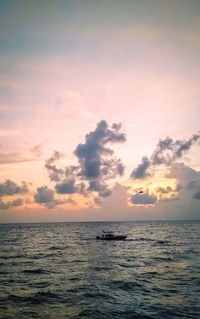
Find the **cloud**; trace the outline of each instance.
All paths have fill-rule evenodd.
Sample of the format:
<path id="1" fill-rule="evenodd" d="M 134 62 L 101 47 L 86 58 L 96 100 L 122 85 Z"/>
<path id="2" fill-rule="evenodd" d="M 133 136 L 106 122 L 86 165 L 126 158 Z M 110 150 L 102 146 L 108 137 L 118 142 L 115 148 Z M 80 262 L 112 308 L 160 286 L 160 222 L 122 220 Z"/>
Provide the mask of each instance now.
<path id="1" fill-rule="evenodd" d="M 0 164 L 18 163 L 28 162 L 33 161 L 34 161 L 37 159 L 29 158 L 25 155 L 21 153 L 17 152 L 12 152 L 14 153 L 0 153 Z"/>
<path id="2" fill-rule="evenodd" d="M 157 193 L 164 194 L 168 194 L 172 192 L 174 190 L 169 186 L 165 187 L 167 188 L 160 187 L 159 186 L 156 190 Z"/>
<path id="3" fill-rule="evenodd" d="M 148 192 L 144 193 L 140 193 L 142 192 L 135 194 L 131 196 L 131 201 L 133 204 L 140 205 L 150 205 L 155 204 L 155 203 L 157 200 L 156 196 L 152 195 L 151 196 Z"/>
<path id="4" fill-rule="evenodd" d="M 108 172 L 108 167 L 116 174 L 123 174 L 122 164 L 120 160 L 116 160 L 114 156 L 114 152 L 109 148 L 104 147 L 108 144 L 115 143 L 121 143 L 126 141 L 126 137 L 125 134 L 120 132 L 121 124 L 113 124 L 111 130 L 108 126 L 106 121 L 103 120 L 97 124 L 96 130 L 86 135 L 85 142 L 84 144 L 79 144 L 75 150 L 74 153 L 78 158 L 81 170 L 79 174 L 87 180 L 90 180 L 96 178 L 111 178 Z M 106 157 L 110 157 L 110 159 L 106 159 Z"/>
<path id="5" fill-rule="evenodd" d="M 160 187 L 156 188 L 156 193 L 158 197 L 157 200 L 162 201 L 173 201 L 180 200 L 177 193 L 184 188 L 179 184 L 177 184 L 175 188 L 168 186 L 166 188 Z"/>
<path id="6" fill-rule="evenodd" d="M 63 169 L 57 168 L 55 164 L 54 164 L 55 162 L 63 157 L 63 153 L 56 151 L 54 151 L 53 155 L 47 160 L 46 161 L 45 166 L 49 173 L 49 177 L 51 181 L 55 181 L 57 182 L 61 180 L 65 173 Z"/>
<path id="7" fill-rule="evenodd" d="M 148 170 L 151 166 L 155 166 L 162 165 L 168 166 L 172 164 L 177 160 L 183 157 L 184 154 L 188 151 L 189 151 L 192 146 L 200 140 L 200 135 L 195 133 L 192 137 L 187 140 L 179 140 L 173 141 L 173 139 L 168 137 L 163 140 L 160 140 L 156 147 L 156 148 L 152 154 L 151 158 L 145 157 L 142 158 L 142 163 L 138 165 L 138 167 L 132 171 L 131 176 L 131 178 L 136 179 L 143 179 L 149 176 Z"/>
<path id="8" fill-rule="evenodd" d="M 122 127 L 122 123 L 114 123 L 110 128 L 107 121 L 103 120 L 98 123 L 95 130 L 86 135 L 85 139 L 85 143 L 77 145 L 74 154 L 77 157 L 78 165 L 72 165 L 68 166 L 64 169 L 59 168 L 53 163 L 64 155 L 56 151 L 55 151 L 51 158 L 47 160 L 45 166 L 49 173 L 50 180 L 56 182 L 55 189 L 58 194 L 80 194 L 87 196 L 91 193 L 98 193 L 99 197 L 108 197 L 111 193 L 106 182 L 107 180 L 115 178 L 117 176 L 122 176 L 125 168 L 121 160 L 116 158 L 113 150 L 109 146 L 111 144 L 122 143 L 126 141 L 126 135 L 121 131 Z"/>
<path id="9" fill-rule="evenodd" d="M 193 199 L 195 199 L 200 200 L 200 190 L 198 191 L 193 195 Z"/>
<path id="10" fill-rule="evenodd" d="M 98 192 L 100 197 L 106 197 L 110 195 L 111 194 L 111 190 L 109 190 L 105 184 L 101 184 L 97 179 L 97 181 L 93 180 L 94 181 L 90 181 L 88 191 L 94 192 Z"/>
<path id="11" fill-rule="evenodd" d="M 23 200 L 22 199 L 18 199 L 11 201 L 5 202 L 1 200 L 1 197 L 0 199 L 0 209 L 7 209 L 20 206 L 23 204 Z"/>
<path id="12" fill-rule="evenodd" d="M 167 198 L 163 198 L 159 199 L 160 201 L 165 202 L 175 201 L 179 201 L 180 199 L 180 198 L 176 196 L 174 196 Z"/>
<path id="13" fill-rule="evenodd" d="M 20 206 L 23 204 L 23 200 L 21 198 L 15 199 L 11 201 L 5 201 L 1 199 L 5 196 L 12 196 L 24 194 L 28 192 L 28 188 L 26 182 L 22 182 L 22 184 L 20 185 L 18 185 L 14 182 L 10 180 L 9 180 L 4 181 L 6 182 L 0 183 L 0 209 L 7 209 Z"/>
<path id="14" fill-rule="evenodd" d="M 152 155 L 152 164 L 155 165 L 159 165 L 163 164 L 165 165 L 169 165 L 175 161 L 176 160 L 180 158 L 190 149 L 192 145 L 198 141 L 199 141 L 200 137 L 200 135 L 195 133 L 192 137 L 187 140 L 180 140 L 172 141 L 174 140 L 168 137 L 165 139 L 160 141 Z"/>
<path id="15" fill-rule="evenodd" d="M 42 186 L 37 188 L 37 192 L 35 196 L 34 197 L 36 202 L 39 203 L 45 203 L 54 201 L 54 191 L 50 189 L 46 186 Z"/>
<path id="16" fill-rule="evenodd" d="M 181 185 L 182 188 L 188 188 L 186 189 L 192 188 L 191 185 L 192 185 L 196 187 L 200 181 L 200 172 L 198 172 L 188 166 L 187 166 L 183 163 L 174 163 L 169 169 L 167 174 L 164 176 L 167 178 L 172 178 L 176 179 L 178 184 Z"/>
<path id="17" fill-rule="evenodd" d="M 54 197 L 54 191 L 50 189 L 46 186 L 42 186 L 37 188 L 37 192 L 34 197 L 36 203 L 41 204 L 43 204 L 49 208 L 53 208 L 54 207 L 56 203 Z"/>
<path id="18" fill-rule="evenodd" d="M 94 200 L 94 204 L 98 206 L 100 206 L 102 203 L 102 199 L 99 197 L 95 197 Z M 93 205 L 90 206 L 93 207 Z"/>
<path id="19" fill-rule="evenodd" d="M 22 182 L 22 185 L 20 186 L 18 185 L 14 182 L 10 180 L 6 180 L 5 182 L 0 184 L 0 196 L 12 196 L 18 194 L 23 194 L 28 192 L 28 188 L 26 182 Z"/>
<path id="20" fill-rule="evenodd" d="M 84 144 L 79 144 L 75 149 L 74 153 L 78 159 L 79 163 L 79 171 L 76 176 L 81 178 L 85 180 L 88 184 L 87 192 L 97 192 L 99 197 L 108 197 L 111 193 L 106 183 L 107 180 L 115 178 L 117 175 L 119 176 L 123 175 L 124 171 L 124 166 L 121 160 L 116 158 L 112 149 L 108 148 L 108 145 L 115 143 L 122 143 L 126 141 L 126 137 L 124 133 L 121 132 L 122 124 L 120 123 L 114 123 L 110 128 L 105 120 L 100 121 L 95 130 L 86 135 Z"/>
<path id="21" fill-rule="evenodd" d="M 45 143 L 40 143 L 42 144 L 37 145 L 30 150 L 31 153 L 37 157 L 41 157 L 43 153 Z"/>
<path id="22" fill-rule="evenodd" d="M 79 166 L 69 165 L 71 166 L 66 167 L 65 170 L 65 174 L 66 178 L 71 178 L 77 175 L 79 171 Z"/>
<path id="23" fill-rule="evenodd" d="M 75 184 L 75 180 L 64 180 L 63 182 L 59 183 L 56 184 L 55 188 L 57 193 L 62 194 L 74 194 L 79 192 L 79 191 Z"/>
<path id="24" fill-rule="evenodd" d="M 46 186 L 42 186 L 37 188 L 37 192 L 34 197 L 35 202 L 39 204 L 44 205 L 48 208 L 50 209 L 54 208 L 58 205 L 65 204 L 67 203 L 74 206 L 75 205 L 77 205 L 76 201 L 69 197 L 69 198 L 62 200 L 55 199 L 54 194 L 54 190 L 50 189 Z M 69 188 L 68 190 L 64 189 L 61 189 L 59 193 L 62 194 L 71 194 Z"/>
<path id="25" fill-rule="evenodd" d="M 70 197 L 66 199 L 65 202 L 73 206 L 76 206 L 77 204 L 77 202 L 75 200 Z"/>
<path id="26" fill-rule="evenodd" d="M 191 205 L 191 199 L 196 200 L 200 199 L 200 190 L 199 192 L 200 186 L 200 172 L 196 171 L 182 163 L 174 163 L 170 168 L 168 173 L 167 173 L 166 177 L 176 179 L 178 184 L 176 190 L 180 192 L 179 194 L 181 195 L 181 199 L 183 199 L 187 205 Z"/>
<path id="27" fill-rule="evenodd" d="M 142 163 L 138 165 L 138 167 L 132 171 L 131 176 L 131 178 L 136 179 L 141 179 L 145 178 L 150 174 L 147 171 L 151 164 L 151 162 L 147 157 L 143 157 L 142 159 Z"/>
<path id="28" fill-rule="evenodd" d="M 187 189 L 191 190 L 189 189 L 195 189 L 199 186 L 198 185 L 197 181 L 193 180 L 189 182 L 187 186 Z"/>

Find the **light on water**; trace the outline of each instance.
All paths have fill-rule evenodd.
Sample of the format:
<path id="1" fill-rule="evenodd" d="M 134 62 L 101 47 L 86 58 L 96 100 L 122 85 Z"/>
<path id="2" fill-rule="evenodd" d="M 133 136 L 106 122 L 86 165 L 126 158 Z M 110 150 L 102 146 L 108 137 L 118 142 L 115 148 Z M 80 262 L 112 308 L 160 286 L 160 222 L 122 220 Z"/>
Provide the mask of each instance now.
<path id="1" fill-rule="evenodd" d="M 0 318 L 11 319 L 39 318 L 43 319 L 64 318 L 106 318 L 199 318 L 200 309 L 199 307 L 200 285 L 198 269 L 200 254 L 199 222 L 135 222 L 99 223 L 66 223 L 44 224 L 0 225 L 0 243 L 1 247 L 0 262 L 1 267 L 0 276 Z M 125 241 L 108 241 L 96 240 L 96 235 L 100 233 L 105 227 L 128 236 Z"/>

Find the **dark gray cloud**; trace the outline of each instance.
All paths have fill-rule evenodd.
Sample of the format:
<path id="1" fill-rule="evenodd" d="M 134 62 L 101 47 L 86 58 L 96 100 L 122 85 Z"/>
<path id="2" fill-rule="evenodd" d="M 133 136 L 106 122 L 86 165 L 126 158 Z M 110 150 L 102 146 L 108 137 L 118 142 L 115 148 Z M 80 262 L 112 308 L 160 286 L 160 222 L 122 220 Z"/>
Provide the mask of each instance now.
<path id="1" fill-rule="evenodd" d="M 199 183 L 200 181 L 194 180 L 190 181 L 186 186 L 186 188 L 190 190 L 199 188 L 200 187 Z"/>
<path id="2" fill-rule="evenodd" d="M 50 189 L 46 186 L 42 186 L 37 188 L 37 192 L 34 197 L 36 203 L 41 204 L 43 204 L 49 208 L 51 208 L 55 207 L 55 206 L 54 191 Z"/>
<path id="3" fill-rule="evenodd" d="M 200 190 L 198 191 L 193 195 L 193 199 L 195 199 L 200 200 Z"/>
<path id="4" fill-rule="evenodd" d="M 143 157 L 142 159 L 142 163 L 138 165 L 138 167 L 132 171 L 131 176 L 131 178 L 136 179 L 143 179 L 147 177 L 148 176 L 149 176 L 148 170 L 151 164 L 151 162 L 147 157 Z"/>
<path id="5" fill-rule="evenodd" d="M 23 204 L 23 200 L 22 199 L 18 199 L 11 201 L 9 201 L 5 202 L 1 200 L 1 197 L 0 199 L 0 209 L 4 210 L 15 207 L 21 206 Z"/>
<path id="6" fill-rule="evenodd" d="M 54 194 L 54 190 L 50 189 L 46 186 L 42 186 L 37 188 L 37 192 L 34 197 L 35 202 L 39 204 L 44 205 L 48 208 L 50 209 L 54 208 L 58 205 L 64 204 L 67 203 L 71 205 L 77 205 L 76 201 L 75 201 L 71 198 L 70 197 L 62 200 L 55 199 Z M 71 194 L 70 190 L 65 189 L 61 189 L 60 192 L 60 194 Z"/>
<path id="7" fill-rule="evenodd" d="M 107 197 L 111 194 L 111 190 L 108 189 L 106 185 L 101 183 L 97 180 L 92 180 L 94 181 L 90 181 L 88 189 L 89 192 L 98 192 L 99 196 L 102 197 Z"/>
<path id="8" fill-rule="evenodd" d="M 194 134 L 190 139 L 186 140 L 180 140 L 172 141 L 174 140 L 168 137 L 165 139 L 160 141 L 157 146 L 151 157 L 153 166 L 154 165 L 159 165 L 163 164 L 165 165 L 169 165 L 175 161 L 176 160 L 182 157 L 191 147 L 194 143 L 198 142 L 200 138 L 200 134 Z"/>
<path id="9" fill-rule="evenodd" d="M 84 144 L 78 144 L 74 152 L 74 153 L 78 160 L 78 165 L 72 165 L 68 166 L 64 169 L 57 168 L 54 162 L 58 160 L 63 156 L 60 152 L 55 151 L 51 158 L 47 160 L 45 166 L 48 170 L 51 181 L 57 182 L 55 186 L 56 192 L 60 194 L 81 194 L 88 197 L 89 193 L 97 192 L 99 197 L 108 197 L 111 193 L 106 183 L 107 180 L 115 178 L 117 176 L 122 176 L 125 168 L 121 160 L 116 158 L 114 152 L 110 147 L 111 144 L 122 143 L 126 141 L 126 135 L 121 131 L 122 127 L 122 123 L 114 123 L 110 128 L 107 122 L 103 120 L 97 124 L 97 126 L 95 130 L 86 135 Z"/>
<path id="10" fill-rule="evenodd" d="M 75 184 L 75 180 L 65 180 L 60 183 L 57 183 L 55 187 L 56 192 L 60 194 L 74 194 L 79 192 L 79 190 L 77 186 Z"/>
<path id="11" fill-rule="evenodd" d="M 148 193 L 147 192 L 145 193 L 140 192 L 140 193 L 135 194 L 131 196 L 131 201 L 133 204 L 140 205 L 149 205 L 154 204 L 157 200 L 156 196 L 152 195 L 151 195 Z"/>
<path id="12" fill-rule="evenodd" d="M 22 185 L 18 185 L 14 182 L 10 180 L 6 180 L 5 182 L 0 184 L 0 196 L 12 196 L 18 194 L 23 194 L 28 192 L 28 188 L 26 182 L 22 182 Z"/>
<path id="13" fill-rule="evenodd" d="M 35 201 L 35 202 L 40 203 L 45 203 L 54 201 L 54 191 L 50 189 L 46 186 L 42 186 L 37 188 L 37 192 L 34 197 Z"/>
<path id="14" fill-rule="evenodd" d="M 138 166 L 131 174 L 131 178 L 136 179 L 143 179 L 147 177 L 149 175 L 148 170 L 151 166 L 165 165 L 168 166 L 172 164 L 177 160 L 181 158 L 188 151 L 189 151 L 192 146 L 200 140 L 200 135 L 195 133 L 192 137 L 187 140 L 178 140 L 174 141 L 173 139 L 168 137 L 163 140 L 160 140 L 155 149 L 150 159 L 147 157 L 143 157 L 142 159 L 142 163 L 138 165 Z"/>
<path id="15" fill-rule="evenodd" d="M 108 170 L 107 167 L 111 169 L 116 174 L 123 174 L 123 164 L 118 160 L 114 156 L 114 152 L 110 148 L 104 147 L 108 144 L 115 143 L 121 143 L 126 141 L 126 137 L 125 134 L 120 132 L 121 124 L 113 124 L 110 129 L 107 122 L 103 120 L 97 124 L 96 130 L 86 135 L 85 142 L 84 144 L 79 144 L 75 150 L 74 153 L 78 158 L 81 170 L 80 171 L 80 175 L 87 180 L 90 180 L 100 178 L 107 178 L 111 177 L 107 174 Z"/>
<path id="16" fill-rule="evenodd" d="M 24 182 L 23 181 L 21 185 L 18 185 L 14 182 L 10 180 L 6 180 L 6 181 L 0 184 L 0 209 L 7 209 L 20 206 L 23 204 L 23 200 L 21 198 L 15 199 L 11 201 L 6 201 L 6 203 L 3 199 L 4 196 L 12 196 L 24 194 L 28 192 L 28 188 L 26 183 Z"/>
<path id="17" fill-rule="evenodd" d="M 53 181 L 57 182 L 61 180 L 63 177 L 65 173 L 66 172 L 62 169 L 56 167 L 55 162 L 63 157 L 63 153 L 56 151 L 54 151 L 53 155 L 47 160 L 46 161 L 45 166 L 48 171 L 50 180 Z"/>
<path id="18" fill-rule="evenodd" d="M 102 178 L 106 179 L 110 179 L 115 178 L 118 174 L 118 176 L 122 176 L 124 173 L 125 167 L 121 161 L 120 159 L 111 158 L 111 159 L 106 158 L 106 160 L 102 159 L 101 164 L 101 174 Z"/>

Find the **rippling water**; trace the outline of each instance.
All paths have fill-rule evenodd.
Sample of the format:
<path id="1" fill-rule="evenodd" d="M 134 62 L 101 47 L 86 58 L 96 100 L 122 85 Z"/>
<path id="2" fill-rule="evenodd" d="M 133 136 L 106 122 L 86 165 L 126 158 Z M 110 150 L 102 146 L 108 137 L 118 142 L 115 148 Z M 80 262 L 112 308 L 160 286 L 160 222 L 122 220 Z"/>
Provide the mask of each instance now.
<path id="1" fill-rule="evenodd" d="M 0 225 L 0 318 L 9 319 L 40 318 L 44 319 L 81 318 L 89 319 L 124 318 L 199 318 L 200 284 L 199 271 L 200 253 L 199 222 L 121 222 L 119 223 L 73 223 Z M 111 230 L 129 235 L 126 241 L 97 241 L 94 237 L 104 229 Z"/>

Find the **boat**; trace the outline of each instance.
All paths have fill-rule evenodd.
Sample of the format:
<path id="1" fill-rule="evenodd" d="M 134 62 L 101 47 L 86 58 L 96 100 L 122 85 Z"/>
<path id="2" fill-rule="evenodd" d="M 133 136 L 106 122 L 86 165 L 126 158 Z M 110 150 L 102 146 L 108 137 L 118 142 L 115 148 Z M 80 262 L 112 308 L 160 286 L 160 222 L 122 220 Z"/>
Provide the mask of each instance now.
<path id="1" fill-rule="evenodd" d="M 126 235 L 116 234 L 112 231 L 103 231 L 102 235 L 100 235 L 96 236 L 96 239 L 99 240 L 124 240 L 128 237 Z"/>

